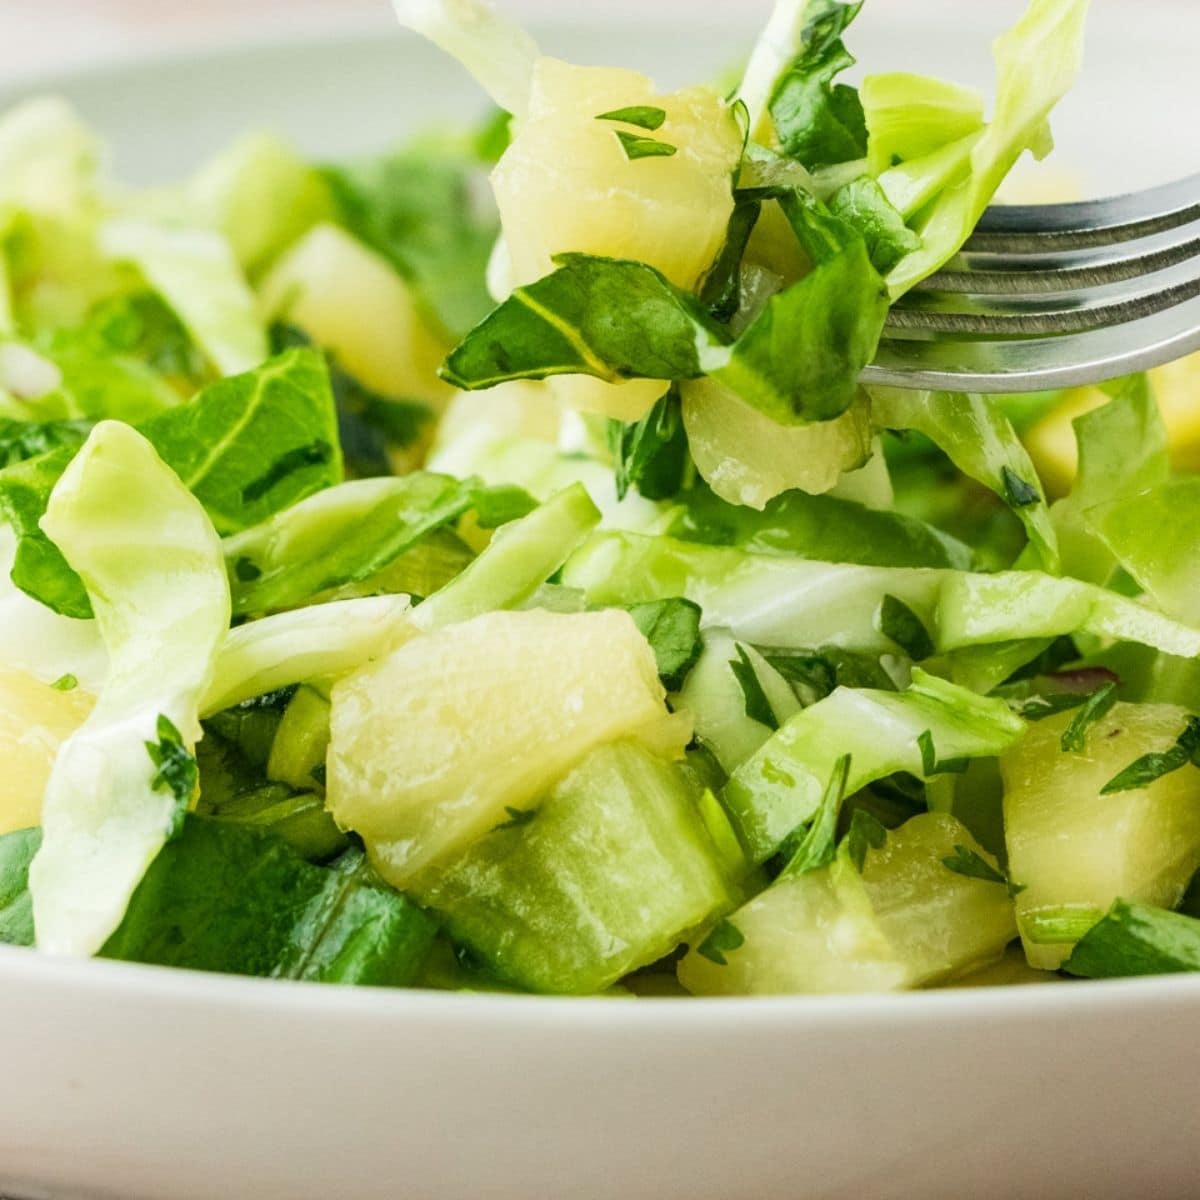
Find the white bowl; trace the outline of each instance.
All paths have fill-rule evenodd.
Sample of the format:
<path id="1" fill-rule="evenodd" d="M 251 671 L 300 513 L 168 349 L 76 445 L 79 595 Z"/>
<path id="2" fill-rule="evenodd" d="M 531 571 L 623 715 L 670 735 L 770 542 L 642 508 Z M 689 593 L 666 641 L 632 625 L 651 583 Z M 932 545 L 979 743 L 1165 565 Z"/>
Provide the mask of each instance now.
<path id="1" fill-rule="evenodd" d="M 69 963 L 0 948 L 0 1191 L 31 1197 L 479 1200 L 799 1200 L 803 1198 L 1188 1197 L 1200 1191 L 1200 977 L 861 997 L 760 1000 L 575 1000 L 348 989 L 230 978 L 103 962 Z M 315 155 L 343 156 L 381 147 L 427 118 L 470 115 L 483 107 L 459 72 L 431 51 L 380 26 L 352 34 L 123 64 L 44 82 L 72 98 L 114 143 L 118 170 L 141 181 L 179 175 L 246 126 L 277 127 Z M 1084 192 L 1123 190 L 1196 170 L 1198 12 L 1183 0 L 1097 2 L 1086 76 L 1057 121 L 1065 174 Z M 548 48 L 591 61 L 627 62 L 673 83 L 723 66 L 748 37 L 766 5 L 678 5 L 648 17 L 622 1 L 620 16 L 560 16 L 543 31 Z M 966 79 L 987 79 L 985 33 L 1001 29 L 1020 4 L 873 0 L 853 43 L 868 67 L 927 69 Z"/>

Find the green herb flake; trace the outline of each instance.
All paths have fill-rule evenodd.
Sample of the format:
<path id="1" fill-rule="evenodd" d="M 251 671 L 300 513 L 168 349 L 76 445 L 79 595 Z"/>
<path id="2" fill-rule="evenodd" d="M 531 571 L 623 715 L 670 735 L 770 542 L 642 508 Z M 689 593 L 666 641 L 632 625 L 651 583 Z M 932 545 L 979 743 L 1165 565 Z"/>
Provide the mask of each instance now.
<path id="1" fill-rule="evenodd" d="M 961 774 L 969 768 L 968 758 L 954 758 L 942 760 L 938 759 L 931 729 L 918 734 L 917 743 L 921 754 L 923 775 L 927 778 L 947 774 Z"/>
<path id="2" fill-rule="evenodd" d="M 159 714 L 156 728 L 158 741 L 144 743 L 150 758 L 157 769 L 152 781 L 152 788 L 157 791 L 168 791 L 176 800 L 176 810 L 169 838 L 177 837 L 183 828 L 183 820 L 196 787 L 198 776 L 197 760 L 185 747 L 181 733 L 165 715 Z"/>
<path id="3" fill-rule="evenodd" d="M 723 919 L 711 930 L 697 948 L 697 953 L 719 966 L 727 966 L 726 954 L 740 949 L 746 943 L 742 932 L 728 920 Z"/>
<path id="4" fill-rule="evenodd" d="M 1087 733 L 1091 726 L 1103 718 L 1112 708 L 1116 702 L 1116 684 L 1111 682 L 1088 695 L 1060 739 L 1060 745 L 1063 752 L 1083 752 L 1086 745 Z"/>
<path id="5" fill-rule="evenodd" d="M 747 716 L 773 730 L 778 729 L 779 725 L 777 717 L 763 689 L 754 666 L 743 646 L 739 643 L 736 647 L 738 658 L 729 661 L 729 665 L 743 692 L 745 712 Z"/>
<path id="6" fill-rule="evenodd" d="M 261 577 L 262 571 L 252 560 L 246 557 L 239 557 L 234 566 L 235 575 L 239 582 L 247 583 L 255 581 Z"/>
<path id="7" fill-rule="evenodd" d="M 834 858 L 836 846 L 836 826 L 848 786 L 851 756 L 847 754 L 840 757 L 835 764 L 817 810 L 796 849 L 778 878 L 793 878 L 828 865 Z"/>
<path id="8" fill-rule="evenodd" d="M 876 616 L 876 629 L 900 647 L 913 661 L 920 661 L 932 655 L 935 649 L 932 638 L 921 620 L 909 606 L 893 595 L 885 594 Z"/>
<path id="9" fill-rule="evenodd" d="M 1041 502 L 1042 497 L 1038 489 L 1032 484 L 1021 477 L 1008 466 L 1004 465 L 1001 471 L 1005 497 L 1009 505 L 1015 508 L 1027 507 Z"/>
<path id="10" fill-rule="evenodd" d="M 645 158 L 674 156 L 677 152 L 676 146 L 650 138 L 632 134 L 622 130 L 616 130 L 616 135 L 629 161 Z"/>
<path id="11" fill-rule="evenodd" d="M 659 677 L 668 691 L 678 691 L 700 655 L 702 648 L 700 633 L 701 608 L 692 601 L 682 598 L 670 598 L 633 605 L 627 609 L 641 633 L 646 637 L 654 653 Z"/>
<path id="12" fill-rule="evenodd" d="M 496 832 L 521 827 L 531 822 L 535 817 L 537 813 L 536 809 L 527 810 L 510 806 L 505 806 L 505 810 L 508 815 L 508 819 L 494 826 L 492 832 Z"/>
<path id="13" fill-rule="evenodd" d="M 861 873 L 869 850 L 877 850 L 882 848 L 886 842 L 887 828 L 873 815 L 864 809 L 855 809 L 851 819 L 851 823 L 844 840 L 849 855 L 857 870 Z"/>
<path id="14" fill-rule="evenodd" d="M 1159 778 L 1191 764 L 1200 765 L 1197 760 L 1200 755 L 1200 718 L 1191 716 L 1174 746 L 1164 752 L 1151 752 L 1140 757 L 1120 772 L 1101 789 L 1101 794 L 1105 795 L 1148 787 Z"/>
<path id="15" fill-rule="evenodd" d="M 987 862 L 978 852 L 957 843 L 954 848 L 955 853 L 942 859 L 943 865 L 953 872 L 962 876 L 1000 884 L 1007 886 L 1009 882 L 1007 876 Z"/>
<path id="16" fill-rule="evenodd" d="M 654 131 L 660 128 L 666 120 L 667 114 L 664 109 L 652 106 L 629 106 L 597 115 L 596 120 L 630 124 L 649 131 Z"/>
<path id="17" fill-rule="evenodd" d="M 61 676 L 50 685 L 54 690 L 62 692 L 68 692 L 74 690 L 78 687 L 78 680 L 75 675 L 68 673 Z"/>
<path id="18" fill-rule="evenodd" d="M 515 485 L 497 485 L 479 488 L 472 500 L 478 526 L 483 529 L 495 529 L 527 515 L 538 507 L 538 501 L 524 489 Z"/>
<path id="19" fill-rule="evenodd" d="M 615 481 L 618 498 L 623 500 L 632 485 L 645 499 L 662 500 L 675 496 L 683 484 L 689 460 L 687 438 L 683 423 L 681 401 L 677 390 L 673 388 L 664 393 L 642 420 L 626 423 L 611 421 L 609 425 L 609 446 L 615 460 Z"/>

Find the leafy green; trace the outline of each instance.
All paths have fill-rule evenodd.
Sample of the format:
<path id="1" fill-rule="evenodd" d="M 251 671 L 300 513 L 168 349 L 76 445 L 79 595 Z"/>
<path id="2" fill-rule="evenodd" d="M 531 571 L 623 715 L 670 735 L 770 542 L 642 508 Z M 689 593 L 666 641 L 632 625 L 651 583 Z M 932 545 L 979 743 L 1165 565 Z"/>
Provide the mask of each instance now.
<path id="1" fill-rule="evenodd" d="M 983 129 L 984 102 L 977 90 L 933 78 L 902 72 L 869 75 L 859 88 L 868 133 L 867 164 L 874 176 L 901 162 L 922 158 Z"/>
<path id="2" fill-rule="evenodd" d="M 618 499 L 623 499 L 631 485 L 648 500 L 669 499 L 682 487 L 689 463 L 687 435 L 683 426 L 680 399 L 676 389 L 670 389 L 640 421 L 628 423 L 610 421 L 609 438 L 615 462 L 615 479 Z"/>
<path id="3" fill-rule="evenodd" d="M 372 578 L 430 533 L 456 520 L 471 507 L 475 485 L 420 471 L 403 477 L 359 480 L 326 489 L 225 540 L 224 547 L 235 613 L 260 613 L 298 606 L 325 592 Z"/>
<path id="4" fill-rule="evenodd" d="M 82 445 L 90 429 L 90 423 L 83 421 L 69 421 L 23 422 L 0 417 L 0 470 L 60 449 L 75 450 Z"/>
<path id="5" fill-rule="evenodd" d="M 29 867 L 41 844 L 41 829 L 31 828 L 10 833 L 0 837 L 0 944 L 26 946 L 34 945 L 34 930 L 31 898 L 28 886 Z"/>
<path id="6" fill-rule="evenodd" d="M 970 761 L 964 757 L 943 759 L 938 756 L 932 730 L 926 729 L 920 733 L 916 739 L 922 762 L 922 775 L 927 779 L 944 774 L 960 774 L 966 771 Z"/>
<path id="7" fill-rule="evenodd" d="M 125 424 L 108 421 L 98 424 L 53 491 L 42 525 L 86 585 L 111 662 L 95 708 L 80 728 L 62 743 L 46 786 L 43 807 L 44 839 L 30 874 L 38 946 L 56 954 L 94 954 L 121 921 L 130 897 L 150 863 L 177 829 L 181 793 L 190 771 L 183 760 L 200 734 L 198 707 L 231 614 L 219 540 L 202 507 L 163 463 L 146 439 Z M 159 746 L 157 762 L 146 747 Z"/>
<path id="8" fill-rule="evenodd" d="M 737 657 L 729 662 L 729 666 L 735 677 L 742 691 L 746 716 L 772 730 L 779 728 L 778 719 L 758 677 L 755 667 L 743 646 L 738 644 L 736 648 Z"/>
<path id="9" fill-rule="evenodd" d="M 780 874 L 779 879 L 793 878 L 828 865 L 834 858 L 837 843 L 836 832 L 838 820 L 847 791 L 852 757 L 846 753 L 835 762 L 829 779 L 812 820 Z"/>
<path id="10" fill-rule="evenodd" d="M 665 121 L 667 115 L 664 109 L 653 106 L 630 106 L 598 114 L 595 119 L 606 121 L 630 124 L 649 131 L 654 131 L 660 128 Z"/>
<path id="11" fill-rule="evenodd" d="M 312 494 L 342 481 L 342 466 L 334 404 L 323 359 L 318 351 L 298 349 L 285 352 L 252 371 L 213 383 L 188 404 L 161 414 L 140 427 L 157 451 L 204 506 L 219 532 L 227 535 L 258 523 Z"/>
<path id="12" fill-rule="evenodd" d="M 887 388 L 871 389 L 873 415 L 878 424 L 890 429 L 913 430 L 925 435 L 940 447 L 960 471 L 983 484 L 1006 502 L 1020 520 L 1046 571 L 1058 571 L 1059 555 L 1056 532 L 1044 500 L 1031 482 L 1037 479 L 1036 471 L 1007 416 L 986 396 Z"/>
<path id="13" fill-rule="evenodd" d="M 1092 925 L 1083 935 L 1062 967 L 1069 974 L 1091 978 L 1115 978 L 1200 970 L 1200 921 L 1194 917 L 1119 898 L 1099 922 Z"/>
<path id="14" fill-rule="evenodd" d="M 333 191 L 345 228 L 384 257 L 415 286 L 430 312 L 452 336 L 462 336 L 493 307 L 484 285 L 486 267 L 499 228 L 493 211 L 480 203 L 474 177 L 479 173 L 479 165 L 452 149 L 423 144 L 359 165 L 326 168 L 324 175 Z"/>
<path id="15" fill-rule="evenodd" d="M 150 785 L 153 790 L 169 794 L 176 801 L 169 839 L 177 835 L 197 785 L 198 771 L 196 759 L 184 744 L 182 736 L 170 719 L 160 713 L 156 726 L 156 741 L 145 741 L 147 752 L 156 769 Z"/>
<path id="16" fill-rule="evenodd" d="M 1150 752 L 1138 758 L 1105 784 L 1101 791 L 1102 795 L 1148 787 L 1156 780 L 1167 774 L 1191 765 L 1200 765 L 1200 718 L 1191 715 L 1174 745 L 1162 752 Z"/>
<path id="17" fill-rule="evenodd" d="M 116 354 L 139 360 L 161 375 L 189 386 L 208 382 L 209 371 L 203 355 L 177 315 L 154 291 L 137 291 L 103 299 L 88 315 L 84 333 L 99 347 Z"/>
<path id="18" fill-rule="evenodd" d="M 851 860 L 861 874 L 868 852 L 872 849 L 881 849 L 886 841 L 888 830 L 876 817 L 863 808 L 856 808 L 852 813 L 849 827 L 844 839 L 847 852 Z"/>
<path id="19" fill-rule="evenodd" d="M 618 129 L 615 134 L 627 158 L 631 161 L 648 157 L 673 157 L 678 151 L 678 147 L 652 138 L 637 135 Z"/>
<path id="20" fill-rule="evenodd" d="M 690 670 L 699 658 L 702 647 L 700 632 L 701 611 L 697 605 L 685 599 L 670 598 L 629 607 L 630 615 L 653 649 L 660 678 L 668 691 L 678 691 Z"/>
<path id="21" fill-rule="evenodd" d="M 1046 121 L 1051 110 L 1072 85 L 1080 67 L 1087 0 L 1032 0 L 1018 23 L 994 43 L 997 71 L 997 92 L 991 121 L 980 134 L 971 134 L 930 157 L 950 149 L 952 168 L 946 173 L 942 162 L 926 162 L 936 181 L 934 195 L 923 197 L 925 212 L 917 230 L 923 240 L 921 248 L 898 262 L 887 278 L 892 297 L 903 293 L 944 264 L 965 242 L 1003 179 L 1027 147 L 1041 158 L 1052 146 Z M 964 150 L 965 175 L 954 159 L 957 146 Z"/>
<path id="22" fill-rule="evenodd" d="M 955 844 L 954 854 L 943 858 L 942 863 L 948 870 L 963 876 L 1008 886 L 1007 876 L 996 868 L 972 848 Z"/>
<path id="23" fill-rule="evenodd" d="M 797 490 L 785 492 L 769 501 L 761 511 L 727 503 L 714 495 L 706 486 L 696 484 L 677 496 L 679 510 L 667 531 L 674 536 L 707 544 L 736 546 L 755 553 L 894 567 L 944 567 L 967 569 L 971 564 L 970 548 L 921 521 L 827 495 L 816 496 Z"/>
<path id="24" fill-rule="evenodd" d="M 861 3 L 844 3 L 839 0 L 811 0 L 803 9 L 804 26 L 799 51 L 775 87 L 768 106 L 778 138 L 786 153 L 810 168 L 864 157 L 867 146 L 866 123 L 856 89 L 833 82 L 835 76 L 855 63 L 840 37 L 861 8 Z"/>
<path id="25" fill-rule="evenodd" d="M 697 953 L 714 963 L 721 966 L 727 965 L 726 955 L 739 949 L 744 945 L 745 940 L 740 930 L 727 919 L 721 919 L 708 933 L 697 947 Z"/>
<path id="26" fill-rule="evenodd" d="M 68 673 L 61 676 L 50 684 L 53 689 L 59 691 L 70 691 L 75 690 L 79 685 L 78 677 Z"/>
<path id="27" fill-rule="evenodd" d="M 830 213 L 857 229 L 863 236 L 872 266 L 884 275 L 906 255 L 919 247 L 920 239 L 905 223 L 901 216 L 888 200 L 876 179 L 864 176 L 845 185 L 834 194 L 829 203 Z"/>
<path id="28" fill-rule="evenodd" d="M 934 643 L 923 623 L 913 610 L 896 596 L 885 594 L 881 601 L 876 620 L 876 625 L 880 633 L 898 646 L 914 661 L 920 661 L 931 656 L 934 651 Z"/>
<path id="29" fill-rule="evenodd" d="M 1061 749 L 1065 752 L 1083 752 L 1086 747 L 1087 732 L 1090 727 L 1105 716 L 1117 701 L 1117 684 L 1110 681 L 1085 698 L 1076 714 L 1061 737 Z"/>
<path id="30" fill-rule="evenodd" d="M 742 296 L 742 264 L 750 238 L 760 218 L 763 200 L 755 194 L 743 191 L 735 193 L 734 207 L 729 219 L 725 239 L 720 253 L 704 277 L 699 288 L 699 297 L 714 319 L 723 323 L 729 322 L 740 309 Z"/>

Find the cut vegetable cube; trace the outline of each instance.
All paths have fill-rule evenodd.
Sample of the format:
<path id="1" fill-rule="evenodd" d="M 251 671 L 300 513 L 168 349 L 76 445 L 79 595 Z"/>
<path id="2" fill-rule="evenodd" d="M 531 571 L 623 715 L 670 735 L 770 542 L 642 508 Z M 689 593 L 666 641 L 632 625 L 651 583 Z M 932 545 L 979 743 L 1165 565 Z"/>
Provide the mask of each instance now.
<path id="1" fill-rule="evenodd" d="M 667 712 L 653 652 L 628 613 L 614 610 L 569 614 L 532 611 L 490 613 L 424 636 L 338 683 L 332 693 L 332 740 L 328 763 L 328 802 L 339 824 L 362 835 L 381 874 L 396 886 L 404 886 L 427 865 L 449 857 L 506 819 L 506 809 L 530 804 L 595 747 L 621 737 L 633 737 L 667 757 L 679 756 L 691 733 L 688 720 Z"/>
<path id="2" fill-rule="evenodd" d="M 499 977 L 533 990 L 575 993 L 600 991 L 631 970 L 655 961 L 675 948 L 686 931 L 735 903 L 722 859 L 697 808 L 697 798 L 683 771 L 630 739 L 594 750 L 546 796 L 529 809 L 511 809 L 509 817 L 460 856 L 429 872 L 414 890 L 420 900 L 444 917 L 450 936 L 482 959 Z"/>
<path id="3" fill-rule="evenodd" d="M 1170 909 L 1177 905 L 1200 862 L 1200 770 L 1190 764 L 1163 775 L 1143 787 L 1103 794 L 1104 787 L 1143 754 L 1168 751 L 1187 725 L 1188 712 L 1175 706 L 1119 703 L 1088 729 L 1083 752 L 1062 751 L 1060 739 L 1075 713 L 1069 712 L 1040 721 L 1000 760 L 1005 789 L 1003 807 L 1010 876 L 1022 889 L 1016 900 L 1018 922 L 1030 965 L 1046 969 L 1057 969 L 1070 952 L 1072 941 L 1040 942 L 1039 918 L 1077 912 L 1085 929 L 1089 918 L 1097 921 L 1117 897 Z"/>

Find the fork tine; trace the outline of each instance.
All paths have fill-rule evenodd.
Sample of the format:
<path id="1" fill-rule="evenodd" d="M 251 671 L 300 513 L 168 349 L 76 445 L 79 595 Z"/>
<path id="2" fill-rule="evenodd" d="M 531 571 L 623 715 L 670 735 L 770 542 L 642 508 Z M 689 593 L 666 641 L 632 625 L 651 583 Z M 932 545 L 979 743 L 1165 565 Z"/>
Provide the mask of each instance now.
<path id="1" fill-rule="evenodd" d="M 1200 295 L 1173 306 L 1114 327 L 1055 337 L 972 341 L 942 337 L 906 335 L 905 331 L 893 331 L 882 341 L 874 363 L 864 369 L 862 383 L 965 392 L 1014 392 L 1057 389 L 1099 382 L 1153 367 L 1200 349 Z"/>
<path id="2" fill-rule="evenodd" d="M 1200 173 L 1161 186 L 1111 198 L 1052 205 L 997 205 L 987 209 L 966 245 L 967 250 L 1005 253 L 1043 251 L 1052 245 L 1062 249 L 1105 246 L 1154 234 L 1200 219 Z"/>

